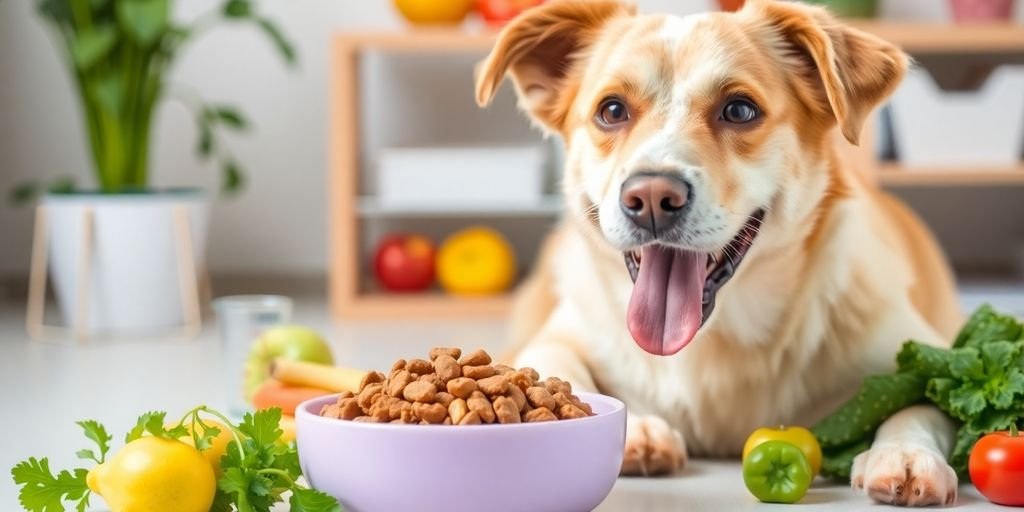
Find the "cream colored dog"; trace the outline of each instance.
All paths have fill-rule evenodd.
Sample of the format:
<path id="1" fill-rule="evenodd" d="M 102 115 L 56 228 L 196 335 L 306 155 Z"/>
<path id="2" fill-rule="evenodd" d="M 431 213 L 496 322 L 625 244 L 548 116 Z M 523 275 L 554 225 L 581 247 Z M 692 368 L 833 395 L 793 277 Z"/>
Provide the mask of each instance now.
<path id="1" fill-rule="evenodd" d="M 712 456 L 737 456 L 747 435 L 757 427 L 782 423 L 811 425 L 852 395 L 867 374 L 893 370 L 895 352 L 908 337 L 943 345 L 960 322 L 952 279 L 940 251 L 923 226 L 906 209 L 843 164 L 834 145 L 834 129 L 856 144 L 865 118 L 898 85 L 909 59 L 893 45 L 837 22 L 827 11 L 795 3 L 749 0 L 741 12 L 687 16 L 640 16 L 623 3 L 555 1 L 529 11 L 503 29 L 491 54 L 478 68 L 477 101 L 487 104 L 507 74 L 513 81 L 522 107 L 539 126 L 564 140 L 567 158 L 563 181 L 568 220 L 551 236 L 535 272 L 520 294 L 513 323 L 522 342 L 515 364 L 534 367 L 544 374 L 568 377 L 577 389 L 597 390 L 622 398 L 630 411 L 623 473 L 668 473 L 683 465 L 688 453 Z M 952 504 L 958 479 L 945 461 L 955 427 L 934 408 L 915 407 L 895 415 L 882 426 L 871 449 L 855 461 L 853 484 L 878 501 L 904 505 Z"/>

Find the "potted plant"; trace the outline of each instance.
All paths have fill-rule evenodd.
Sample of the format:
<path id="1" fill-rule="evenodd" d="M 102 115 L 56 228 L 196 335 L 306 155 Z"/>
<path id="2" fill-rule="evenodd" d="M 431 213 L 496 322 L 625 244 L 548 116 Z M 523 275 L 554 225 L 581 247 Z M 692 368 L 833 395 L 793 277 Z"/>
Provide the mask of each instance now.
<path id="1" fill-rule="evenodd" d="M 206 198 L 199 189 L 160 190 L 149 181 L 149 157 L 155 111 L 159 102 L 170 95 L 167 80 L 170 69 L 188 42 L 221 22 L 248 22 L 267 35 L 287 62 L 295 62 L 294 50 L 273 22 L 260 14 L 251 0 L 228 0 L 187 24 L 171 18 L 173 0 L 37 0 L 38 13 L 55 29 L 57 43 L 66 61 L 82 111 L 96 188 L 77 188 L 69 179 L 44 187 L 37 183 L 20 185 L 14 192 L 16 200 L 31 200 L 41 188 L 50 190 L 41 199 L 40 215 L 47 239 L 49 262 L 58 304 L 67 323 L 89 331 L 136 331 L 181 325 L 184 316 L 181 297 L 195 289 L 195 269 L 202 269 L 207 218 Z M 222 190 L 228 194 L 240 190 L 243 180 L 240 166 L 218 137 L 222 130 L 245 130 L 247 122 L 235 108 L 207 104 L 193 94 L 180 98 L 195 116 L 198 135 L 197 152 L 202 159 L 216 159 L 222 173 Z"/>

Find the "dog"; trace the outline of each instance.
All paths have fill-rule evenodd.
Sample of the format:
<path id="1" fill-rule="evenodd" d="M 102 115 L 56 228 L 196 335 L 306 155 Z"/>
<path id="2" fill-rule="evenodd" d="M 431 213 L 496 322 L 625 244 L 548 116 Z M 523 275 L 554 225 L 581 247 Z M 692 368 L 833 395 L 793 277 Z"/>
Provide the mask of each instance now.
<path id="1" fill-rule="evenodd" d="M 961 320 L 952 275 L 938 246 L 920 220 L 845 161 L 840 144 L 857 144 L 866 118 L 900 83 L 910 59 L 894 45 L 845 25 L 823 9 L 792 2 L 751 0 L 737 13 L 708 13 L 688 16 L 638 15 L 632 6 L 616 2 L 556 0 L 525 12 L 501 30 L 491 52 L 476 69 L 476 100 L 486 107 L 506 76 L 512 80 L 522 110 L 546 133 L 561 138 L 566 149 L 563 183 L 566 217 L 545 243 L 533 273 L 521 287 L 511 320 L 518 345 L 514 363 L 568 379 L 576 389 L 603 392 L 623 399 L 629 412 L 623 474 L 665 474 L 683 467 L 689 455 L 738 456 L 748 433 L 763 425 L 814 424 L 855 393 L 866 375 L 894 370 L 896 351 L 907 338 L 947 346 Z M 851 484 L 878 502 L 912 506 L 952 504 L 957 496 L 957 477 L 946 461 L 956 426 L 935 408 L 917 405 L 894 415 L 881 426 L 870 449 L 856 458 Z"/>

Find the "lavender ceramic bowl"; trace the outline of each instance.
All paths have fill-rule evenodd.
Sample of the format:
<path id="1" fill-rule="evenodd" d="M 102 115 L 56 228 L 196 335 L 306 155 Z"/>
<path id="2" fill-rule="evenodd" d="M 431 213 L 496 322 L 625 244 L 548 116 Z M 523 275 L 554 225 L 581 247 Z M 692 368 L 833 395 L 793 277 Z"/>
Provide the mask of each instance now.
<path id="1" fill-rule="evenodd" d="M 592 510 L 604 500 L 614 484 L 622 463 L 625 435 L 626 411 L 621 401 L 602 395 L 578 392 L 581 399 L 590 404 L 597 415 L 582 419 L 507 425 L 449 426 L 357 423 L 317 416 L 323 405 L 336 401 L 336 395 L 306 401 L 297 408 L 297 445 L 303 471 L 312 486 L 338 498 L 347 512 L 443 511 L 448 512 L 576 512 Z"/>

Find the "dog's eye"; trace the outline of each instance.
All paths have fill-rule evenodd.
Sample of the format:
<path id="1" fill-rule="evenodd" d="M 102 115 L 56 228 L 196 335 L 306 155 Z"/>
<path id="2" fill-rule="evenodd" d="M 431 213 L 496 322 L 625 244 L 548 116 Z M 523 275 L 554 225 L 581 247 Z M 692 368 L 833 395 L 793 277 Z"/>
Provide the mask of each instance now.
<path id="1" fill-rule="evenodd" d="M 607 98 L 600 105 L 597 113 L 596 120 L 604 127 L 611 127 L 625 122 L 629 120 L 630 116 L 629 112 L 625 104 L 620 100 L 613 98 Z"/>
<path id="2" fill-rule="evenodd" d="M 748 123 L 756 119 L 759 115 L 759 111 L 756 105 L 748 100 L 742 99 L 739 99 L 728 102 L 724 107 L 721 115 L 721 119 L 727 122 L 737 124 L 743 124 Z"/>

